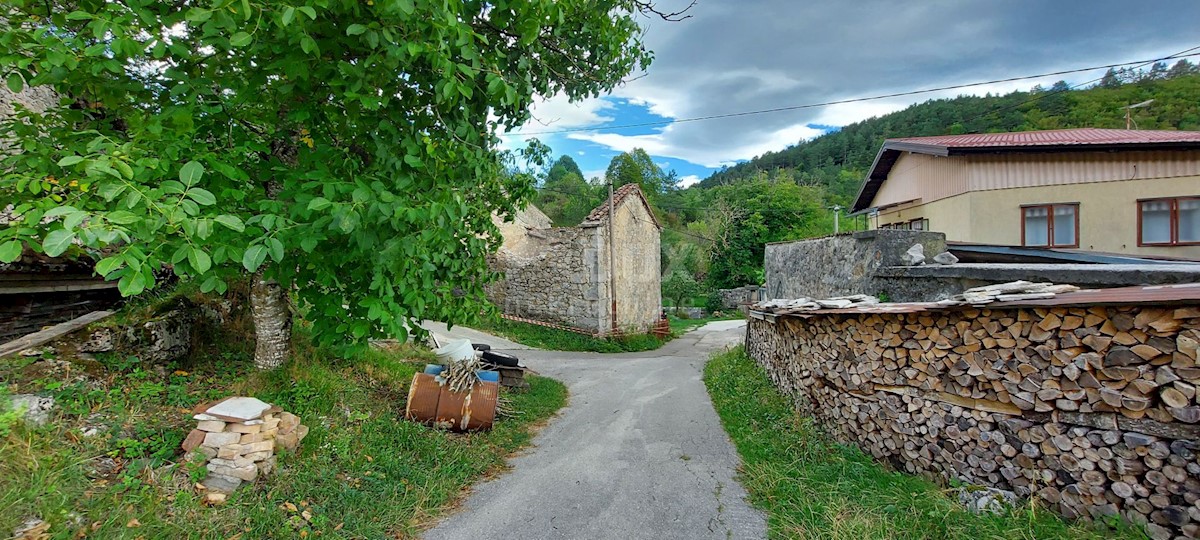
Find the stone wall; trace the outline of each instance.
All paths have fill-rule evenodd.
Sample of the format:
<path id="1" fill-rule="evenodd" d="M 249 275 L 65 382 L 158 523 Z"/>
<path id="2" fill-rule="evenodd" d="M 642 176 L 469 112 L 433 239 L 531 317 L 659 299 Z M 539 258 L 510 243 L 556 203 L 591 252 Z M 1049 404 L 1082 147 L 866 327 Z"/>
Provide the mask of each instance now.
<path id="1" fill-rule="evenodd" d="M 800 241 L 773 243 L 766 246 L 765 255 L 766 294 L 768 299 L 797 298 L 803 297 L 826 298 L 856 294 L 886 294 L 893 301 L 915 301 L 948 296 L 961 292 L 961 286 L 954 280 L 925 279 L 921 280 L 882 280 L 875 275 L 881 267 L 904 265 L 901 257 L 913 244 L 922 243 L 927 259 L 946 250 L 945 236 L 940 233 L 898 230 L 877 230 Z"/>
<path id="2" fill-rule="evenodd" d="M 10 91 L 6 85 L 0 85 L 0 124 L 9 120 L 16 114 L 16 109 L 18 105 L 26 108 L 33 112 L 40 113 L 58 104 L 59 96 L 51 88 L 43 86 L 35 87 L 27 87 L 17 94 Z M 11 146 L 11 140 L 0 136 L 0 153 L 6 153 Z"/>
<path id="3" fill-rule="evenodd" d="M 529 249 L 518 251 L 501 250 L 494 261 L 495 270 L 505 273 L 505 279 L 493 285 L 488 295 L 503 313 L 595 331 L 601 328 L 601 313 L 609 308 L 601 305 L 601 287 L 608 288 L 602 281 L 598 258 L 602 245 L 600 236 L 596 228 L 549 228 L 536 231 L 537 236 L 528 238 Z"/>
<path id="4" fill-rule="evenodd" d="M 902 470 L 1015 491 L 1020 496 L 1034 496 L 1069 518 L 1119 514 L 1145 526 L 1155 540 L 1200 534 L 1200 463 L 1195 452 L 1200 433 L 1196 388 L 1200 383 L 1197 343 L 1200 338 L 1200 308 L 1193 306 L 1076 306 L 1047 308 L 964 309 L 917 312 L 818 314 L 805 318 L 751 314 L 747 352 L 767 370 L 776 385 L 841 440 L 855 445 Z"/>
<path id="5" fill-rule="evenodd" d="M 614 244 L 616 264 L 617 327 L 622 331 L 636 333 L 648 332 L 660 318 L 662 306 L 660 273 L 661 269 L 660 232 L 647 208 L 638 197 L 631 196 L 623 199 L 617 207 L 613 227 L 616 240 Z M 607 240 L 607 227 L 603 224 L 597 227 Z M 607 252 L 601 252 L 600 256 L 607 262 Z M 606 310 L 611 310 L 611 305 L 603 306 Z"/>
<path id="6" fill-rule="evenodd" d="M 736 309 L 740 307 L 763 300 L 758 298 L 760 291 L 760 287 L 756 285 L 745 285 L 747 286 L 730 289 L 718 289 L 718 293 L 721 300 L 721 309 Z"/>

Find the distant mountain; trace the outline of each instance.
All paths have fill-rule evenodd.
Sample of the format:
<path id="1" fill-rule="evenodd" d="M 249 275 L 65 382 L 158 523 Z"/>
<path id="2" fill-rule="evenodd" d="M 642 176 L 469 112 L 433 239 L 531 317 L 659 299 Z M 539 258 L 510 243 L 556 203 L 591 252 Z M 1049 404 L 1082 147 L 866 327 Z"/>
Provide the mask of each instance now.
<path id="1" fill-rule="evenodd" d="M 897 112 L 851 124 L 811 140 L 720 170 L 698 184 L 701 189 L 740 181 L 760 174 L 785 172 L 800 184 L 824 186 L 830 202 L 846 205 L 854 197 L 879 148 L 886 138 L 1090 127 L 1107 128 L 1125 128 L 1125 106 L 1153 99 L 1149 106 L 1133 110 L 1133 119 L 1139 129 L 1200 130 L 1200 67 L 1182 59 L 1169 69 L 1160 63 L 1147 70 L 1112 70 L 1095 86 L 1074 91 L 1063 81 L 1047 89 L 1037 87 L 1027 92 L 1020 91 L 1004 95 L 967 96 L 926 101 Z"/>

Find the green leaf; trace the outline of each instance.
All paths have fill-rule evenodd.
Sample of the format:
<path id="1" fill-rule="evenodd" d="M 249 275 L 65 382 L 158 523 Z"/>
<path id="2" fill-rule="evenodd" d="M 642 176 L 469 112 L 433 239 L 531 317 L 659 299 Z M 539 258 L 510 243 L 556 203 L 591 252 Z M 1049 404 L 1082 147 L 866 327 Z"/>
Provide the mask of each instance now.
<path id="1" fill-rule="evenodd" d="M 230 39 L 230 45 L 234 47 L 243 47 L 250 44 L 252 40 L 252 36 L 248 33 L 243 31 L 233 34 Z"/>
<path id="2" fill-rule="evenodd" d="M 24 87 L 24 81 L 20 74 L 16 73 L 12 73 L 7 78 L 7 87 L 14 93 L 18 93 L 22 91 Z"/>
<path id="3" fill-rule="evenodd" d="M 124 261 L 122 257 L 118 255 L 104 258 L 97 263 L 95 267 L 95 272 L 102 276 L 106 276 L 119 268 L 123 265 Z"/>
<path id="4" fill-rule="evenodd" d="M 311 211 L 319 211 L 329 207 L 333 204 L 328 200 L 323 197 L 316 197 L 310 201 L 307 208 Z"/>
<path id="5" fill-rule="evenodd" d="M 71 244 L 75 237 L 73 232 L 63 229 L 56 229 L 48 234 L 43 241 L 42 247 L 45 253 L 52 257 L 56 257 L 64 253 Z"/>
<path id="6" fill-rule="evenodd" d="M 200 274 L 205 273 L 211 266 L 211 258 L 206 252 L 199 248 L 192 247 L 188 254 L 187 258 L 190 265 Z"/>
<path id="7" fill-rule="evenodd" d="M 247 271 L 254 272 L 263 264 L 267 256 L 267 247 L 261 244 L 256 244 L 247 248 L 242 258 L 242 263 Z"/>
<path id="8" fill-rule="evenodd" d="M 367 29 L 366 25 L 358 24 L 353 24 L 348 27 L 346 31 L 346 35 L 351 36 L 363 34 Z"/>
<path id="9" fill-rule="evenodd" d="M 201 293 L 209 293 L 223 285 L 223 281 L 219 277 L 215 275 L 210 275 L 201 285 Z"/>
<path id="10" fill-rule="evenodd" d="M 136 215 L 130 212 L 121 210 L 110 212 L 105 215 L 106 219 L 110 222 L 119 225 L 128 225 L 137 222 L 140 218 Z"/>
<path id="11" fill-rule="evenodd" d="M 277 262 L 282 262 L 284 255 L 284 247 L 281 241 L 273 237 L 267 240 L 269 247 L 269 252 L 273 260 Z"/>
<path id="12" fill-rule="evenodd" d="M 412 15 L 414 12 L 414 4 L 413 0 L 400 0 L 399 5 L 400 9 L 407 15 Z"/>
<path id="13" fill-rule="evenodd" d="M 118 289 L 122 296 L 134 296 L 144 291 L 146 284 L 146 277 L 140 272 L 131 272 L 122 277 L 118 283 Z"/>
<path id="14" fill-rule="evenodd" d="M 244 232 L 245 226 L 243 222 L 239 217 L 232 215 L 219 215 L 214 218 L 216 222 L 226 227 L 227 228 L 237 232 Z"/>
<path id="15" fill-rule="evenodd" d="M 315 9 L 309 6 L 304 6 L 297 8 L 300 11 L 309 16 L 311 20 L 316 20 L 317 16 Z"/>
<path id="16" fill-rule="evenodd" d="M 216 200 L 214 195 L 210 192 L 202 188 L 190 188 L 186 195 L 197 203 L 203 206 L 207 206 L 215 204 Z"/>
<path id="17" fill-rule="evenodd" d="M 295 14 L 295 8 L 290 6 L 284 9 L 282 16 L 282 23 L 284 26 L 289 25 L 294 18 Z"/>
<path id="18" fill-rule="evenodd" d="M 80 11 L 76 10 L 78 11 L 73 11 L 66 16 L 67 20 L 88 20 L 93 18 L 92 14 L 84 11 Z"/>
<path id="19" fill-rule="evenodd" d="M 200 180 L 205 170 L 202 164 L 197 161 L 189 161 L 180 169 L 179 176 L 179 180 L 186 186 L 193 186 Z"/>
<path id="20" fill-rule="evenodd" d="M 414 168 L 422 168 L 423 164 L 420 158 L 414 155 L 405 155 L 404 158 L 405 163 Z"/>
<path id="21" fill-rule="evenodd" d="M 212 16 L 213 12 L 211 10 L 199 8 L 191 8 L 186 15 L 186 19 L 190 22 L 203 22 L 209 20 Z"/>
<path id="22" fill-rule="evenodd" d="M 17 240 L 11 240 L 0 245 L 0 263 L 10 263 L 18 259 L 22 253 L 23 247 L 21 242 Z"/>
<path id="23" fill-rule="evenodd" d="M 57 163 L 58 166 L 63 167 L 67 167 L 84 161 L 84 157 L 75 155 L 71 155 L 61 158 Z"/>

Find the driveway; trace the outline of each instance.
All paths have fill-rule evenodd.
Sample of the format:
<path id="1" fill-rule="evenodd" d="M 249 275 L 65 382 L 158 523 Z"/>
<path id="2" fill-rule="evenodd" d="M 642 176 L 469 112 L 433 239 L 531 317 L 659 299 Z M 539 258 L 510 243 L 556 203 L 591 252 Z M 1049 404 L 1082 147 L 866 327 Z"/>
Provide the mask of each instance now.
<path id="1" fill-rule="evenodd" d="M 523 350 L 514 352 L 529 368 L 565 383 L 570 389 L 570 404 L 534 439 L 534 447 L 510 461 L 513 469 L 494 480 L 478 485 L 461 509 L 424 534 L 425 539 L 543 538 L 548 539 L 735 539 L 766 538 L 766 517 L 746 504 L 746 494 L 735 478 L 740 459 L 716 416 L 700 376 L 710 354 L 743 340 L 745 321 L 720 321 L 691 332 L 654 352 L 607 354 Z"/>

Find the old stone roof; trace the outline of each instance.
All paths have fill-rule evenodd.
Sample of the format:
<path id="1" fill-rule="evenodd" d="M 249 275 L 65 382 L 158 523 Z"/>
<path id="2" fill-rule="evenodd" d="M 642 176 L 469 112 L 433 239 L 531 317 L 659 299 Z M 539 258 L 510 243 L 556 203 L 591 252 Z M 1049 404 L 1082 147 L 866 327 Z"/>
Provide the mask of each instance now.
<path id="1" fill-rule="evenodd" d="M 661 230 L 662 226 L 658 221 L 648 200 L 640 188 L 638 184 L 634 183 L 626 184 L 615 190 L 613 197 L 613 208 L 621 205 L 627 197 L 634 196 L 638 199 L 645 208 L 655 226 Z M 607 198 L 603 203 L 593 209 L 583 221 L 580 226 L 596 226 L 605 222 L 609 219 L 609 202 Z"/>

